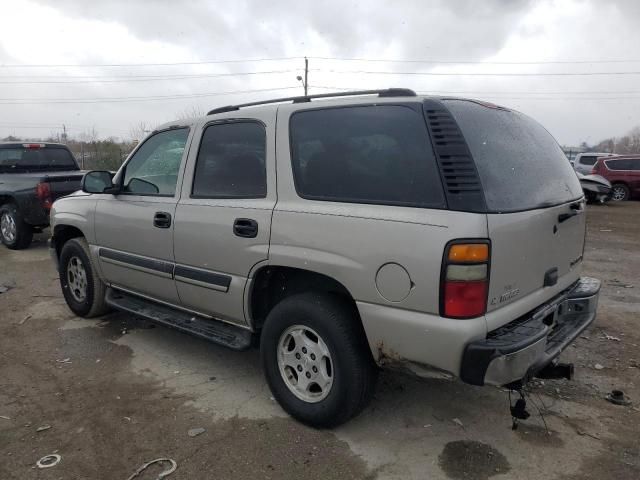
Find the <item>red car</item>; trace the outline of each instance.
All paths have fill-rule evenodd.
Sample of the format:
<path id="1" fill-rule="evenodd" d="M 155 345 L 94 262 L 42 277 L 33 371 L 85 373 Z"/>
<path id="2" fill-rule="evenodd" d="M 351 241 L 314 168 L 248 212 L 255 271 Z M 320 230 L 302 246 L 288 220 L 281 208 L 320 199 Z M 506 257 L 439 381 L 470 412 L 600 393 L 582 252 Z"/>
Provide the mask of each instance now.
<path id="1" fill-rule="evenodd" d="M 628 156 L 606 157 L 598 158 L 591 173 L 599 175 L 607 179 L 612 185 L 612 200 L 617 201 L 626 200 L 635 196 L 640 196 L 640 155 L 630 155 Z"/>

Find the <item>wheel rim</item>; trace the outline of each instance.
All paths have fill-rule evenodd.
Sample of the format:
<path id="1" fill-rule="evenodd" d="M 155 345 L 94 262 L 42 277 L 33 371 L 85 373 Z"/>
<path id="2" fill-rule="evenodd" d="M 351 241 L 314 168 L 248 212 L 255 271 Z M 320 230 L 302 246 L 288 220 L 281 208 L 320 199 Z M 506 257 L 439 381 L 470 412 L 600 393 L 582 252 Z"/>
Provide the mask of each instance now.
<path id="1" fill-rule="evenodd" d="M 87 293 L 87 277 L 85 268 L 80 258 L 74 255 L 67 264 L 66 272 L 68 288 L 76 302 L 82 302 L 86 299 Z"/>
<path id="2" fill-rule="evenodd" d="M 613 190 L 612 199 L 615 201 L 619 201 L 623 200 L 626 196 L 626 192 L 624 188 L 618 186 L 613 188 Z"/>
<path id="3" fill-rule="evenodd" d="M 15 221 L 12 215 L 5 212 L 0 219 L 0 230 L 4 239 L 10 243 L 14 242 L 17 234 L 17 230 Z"/>
<path id="4" fill-rule="evenodd" d="M 334 372 L 333 363 L 328 347 L 321 337 L 311 328 L 299 325 L 294 325 L 285 330 L 281 336 L 278 345 L 278 364 L 280 373 L 286 385 L 293 394 L 302 401 L 309 403 L 316 403 L 327 397 L 333 384 Z"/>

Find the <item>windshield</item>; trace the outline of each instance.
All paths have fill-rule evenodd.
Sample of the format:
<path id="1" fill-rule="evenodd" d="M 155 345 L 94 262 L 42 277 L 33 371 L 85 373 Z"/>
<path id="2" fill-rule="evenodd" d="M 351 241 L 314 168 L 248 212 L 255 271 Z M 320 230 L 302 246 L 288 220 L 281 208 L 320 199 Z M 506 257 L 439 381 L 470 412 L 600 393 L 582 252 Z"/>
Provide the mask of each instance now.
<path id="1" fill-rule="evenodd" d="M 445 104 L 454 116 L 464 136 L 475 161 L 483 188 L 488 210 L 495 212 L 503 212 L 527 210 L 555 205 L 571 201 L 581 197 L 582 191 L 578 180 L 573 169 L 562 150 L 553 137 L 539 124 L 527 116 L 515 111 L 486 106 L 473 101 L 461 100 L 444 100 Z"/>
<path id="2" fill-rule="evenodd" d="M 71 152 L 65 148 L 56 148 L 46 147 L 38 148 L 13 147 L 9 148 L 0 148 L 0 172 L 16 172 L 54 170 L 76 170 L 77 166 Z"/>

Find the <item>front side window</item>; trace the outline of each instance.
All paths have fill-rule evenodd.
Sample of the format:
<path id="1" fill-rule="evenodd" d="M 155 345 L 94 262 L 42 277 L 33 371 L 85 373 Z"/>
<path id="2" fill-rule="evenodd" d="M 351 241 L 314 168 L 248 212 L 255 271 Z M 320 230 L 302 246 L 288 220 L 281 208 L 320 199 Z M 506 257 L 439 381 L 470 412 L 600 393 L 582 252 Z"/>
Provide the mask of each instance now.
<path id="1" fill-rule="evenodd" d="M 154 195 L 171 196 L 175 194 L 179 170 L 189 132 L 188 127 L 160 132 L 149 138 L 136 152 L 125 168 L 124 181 L 124 193 L 144 195 Z"/>
<path id="2" fill-rule="evenodd" d="M 266 177 L 266 133 L 263 125 L 254 121 L 247 121 L 209 125 L 204 131 L 196 163 L 192 193 L 192 198 L 264 198 L 267 192 Z"/>
<path id="3" fill-rule="evenodd" d="M 440 177 L 422 113 L 406 106 L 394 105 L 380 105 L 310 110 L 295 113 L 291 118 L 290 125 L 292 160 L 296 189 L 303 198 L 343 202 L 442 208 L 445 202 Z"/>

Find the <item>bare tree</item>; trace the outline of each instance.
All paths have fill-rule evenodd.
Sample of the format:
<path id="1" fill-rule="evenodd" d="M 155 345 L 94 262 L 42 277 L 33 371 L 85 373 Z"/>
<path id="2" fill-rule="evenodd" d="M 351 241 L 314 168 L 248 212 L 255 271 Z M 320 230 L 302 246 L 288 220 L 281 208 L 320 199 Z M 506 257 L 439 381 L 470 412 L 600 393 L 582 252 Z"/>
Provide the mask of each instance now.
<path id="1" fill-rule="evenodd" d="M 148 133 L 149 133 L 153 130 L 151 126 L 147 121 L 141 121 L 136 124 L 130 127 L 129 132 L 130 138 L 136 142 L 139 142 L 146 137 Z"/>
<path id="2" fill-rule="evenodd" d="M 205 113 L 201 106 L 192 105 L 192 106 L 184 108 L 182 111 L 176 114 L 176 119 L 181 120 L 190 119 L 192 118 L 204 116 Z"/>

